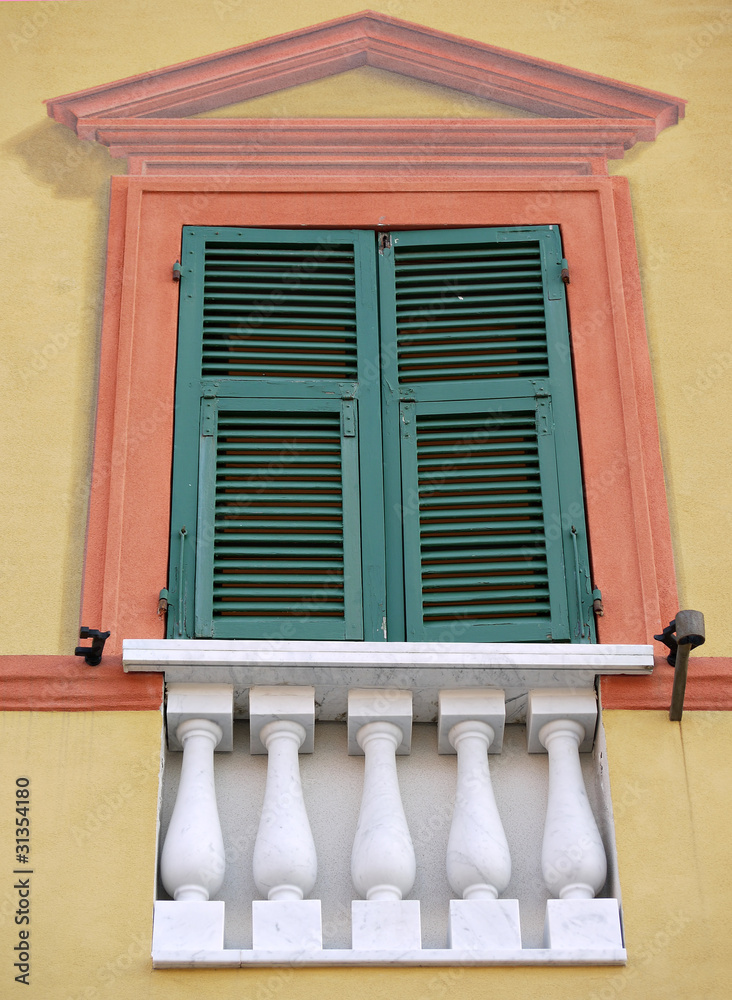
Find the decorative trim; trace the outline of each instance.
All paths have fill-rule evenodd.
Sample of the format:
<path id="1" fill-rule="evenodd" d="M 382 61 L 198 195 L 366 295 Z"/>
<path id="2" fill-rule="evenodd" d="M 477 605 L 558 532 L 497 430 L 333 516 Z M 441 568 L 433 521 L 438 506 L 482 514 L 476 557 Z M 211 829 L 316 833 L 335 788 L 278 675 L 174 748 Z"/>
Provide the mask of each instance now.
<path id="1" fill-rule="evenodd" d="M 159 673 L 124 673 L 121 656 L 105 656 L 100 667 L 90 668 L 72 656 L 38 655 L 2 655 L 0 659 L 0 711 L 134 711 L 159 710 L 163 700 L 163 676 Z M 603 676 L 601 680 L 602 710 L 669 710 L 674 672 L 663 656 L 656 656 L 653 674 L 645 672 L 631 676 Z M 732 711 L 732 657 L 698 657 L 691 655 L 684 709 L 688 711 Z"/>
<path id="2" fill-rule="evenodd" d="M 313 26 L 47 101 L 49 116 L 73 128 L 84 118 L 181 118 L 324 78 L 365 64 L 549 117 L 638 118 L 643 140 L 652 140 L 661 130 L 683 118 L 685 100 L 450 34 L 372 11 L 365 11 Z"/>
<path id="3" fill-rule="evenodd" d="M 283 176 L 330 173 L 345 175 L 358 171 L 401 173 L 419 168 L 439 173 L 446 169 L 491 174 L 499 172 L 520 175 L 560 171 L 564 174 L 606 172 L 606 159 L 618 159 L 642 137 L 644 126 L 637 121 L 570 119 L 503 120 L 477 119 L 315 119 L 237 120 L 103 119 L 91 118 L 78 123 L 79 137 L 105 143 L 114 157 L 127 157 L 131 173 L 152 174 L 184 173 Z"/>
<path id="4" fill-rule="evenodd" d="M 473 161 L 506 154 L 515 172 L 526 172 L 533 157 L 566 157 L 565 173 L 573 173 L 571 158 L 618 158 L 638 140 L 651 141 L 665 128 L 683 118 L 685 100 L 456 36 L 374 12 L 366 11 L 300 30 L 47 101 L 48 115 L 86 137 L 109 145 L 114 156 L 128 156 L 130 173 L 175 173 L 195 165 L 198 172 L 235 170 L 251 163 L 269 167 L 273 156 L 279 169 L 301 166 L 302 156 L 332 167 L 366 150 L 373 159 L 393 140 L 397 148 L 389 150 L 391 163 L 398 158 L 444 165 L 445 145 L 471 147 Z M 196 114 L 347 71 L 364 64 L 529 111 L 555 121 L 529 120 L 392 121 L 300 120 L 253 121 L 244 119 L 181 120 Z M 226 158 L 233 151 L 242 160 Z"/>
<path id="5" fill-rule="evenodd" d="M 506 691 L 506 722 L 513 723 L 525 721 L 528 693 L 532 688 L 593 689 L 597 675 L 608 673 L 644 675 L 653 669 L 653 648 L 649 645 L 409 642 L 404 643 L 252 640 L 140 640 L 124 640 L 124 669 L 129 672 L 158 670 L 164 672 L 166 684 L 200 684 L 221 683 L 234 686 L 236 718 L 249 716 L 248 692 L 251 687 L 283 685 L 314 685 L 318 721 L 341 720 L 349 710 L 349 690 L 380 688 L 410 690 L 415 722 L 430 722 L 437 717 L 439 692 L 452 689 L 489 687 Z"/>
<path id="6" fill-rule="evenodd" d="M 94 467 L 83 597 L 83 616 L 112 631 L 110 654 L 120 651 L 123 637 L 163 638 L 162 620 L 157 616 L 157 596 L 167 577 L 173 394 L 176 346 L 178 286 L 171 278 L 171 265 L 179 254 L 182 225 L 234 225 L 339 228 L 428 228 L 447 226 L 559 224 L 573 276 L 568 293 L 572 313 L 574 358 L 589 537 L 596 585 L 602 588 L 606 614 L 597 623 L 600 643 L 647 643 L 678 608 L 667 510 L 627 183 L 624 178 L 492 179 L 467 183 L 445 168 L 438 177 L 424 178 L 420 174 L 334 180 L 328 177 L 246 181 L 235 178 L 113 178 L 107 284 Z"/>
<path id="7" fill-rule="evenodd" d="M 157 673 L 141 673 L 131 676 L 123 673 L 121 656 L 105 656 L 99 667 L 89 667 L 74 656 L 34 655 L 2 655 L 0 659 L 0 711 L 139 711 L 160 709 L 163 701 L 163 678 Z"/>
<path id="8" fill-rule="evenodd" d="M 668 665 L 665 656 L 656 656 L 654 674 L 641 678 L 605 677 L 600 680 L 603 710 L 656 709 L 668 711 L 671 703 L 674 669 Z M 691 655 L 689 662 L 689 669 L 684 704 L 684 711 L 732 711 L 732 657 L 707 657 Z"/>

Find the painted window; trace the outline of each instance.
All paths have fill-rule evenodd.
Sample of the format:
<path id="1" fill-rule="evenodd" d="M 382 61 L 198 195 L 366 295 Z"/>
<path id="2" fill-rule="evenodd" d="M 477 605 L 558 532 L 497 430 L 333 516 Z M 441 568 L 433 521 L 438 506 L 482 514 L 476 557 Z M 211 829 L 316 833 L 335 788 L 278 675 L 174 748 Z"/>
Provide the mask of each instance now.
<path id="1" fill-rule="evenodd" d="M 399 641 L 593 641 L 592 605 L 559 229 L 555 226 L 394 232 L 186 227 L 183 231 L 171 531 L 169 637 L 360 639 Z"/>

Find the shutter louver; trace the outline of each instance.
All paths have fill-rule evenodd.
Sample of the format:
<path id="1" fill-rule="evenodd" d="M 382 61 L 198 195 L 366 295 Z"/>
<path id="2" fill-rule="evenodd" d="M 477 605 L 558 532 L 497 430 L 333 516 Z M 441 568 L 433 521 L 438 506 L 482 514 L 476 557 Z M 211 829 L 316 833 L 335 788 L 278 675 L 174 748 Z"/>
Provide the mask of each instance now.
<path id="1" fill-rule="evenodd" d="M 355 379 L 357 364 L 354 246 L 326 244 L 304 242 L 298 245 L 244 241 L 233 243 L 219 241 L 206 243 L 204 279 L 202 373 L 203 377 L 305 377 L 323 379 Z"/>
<path id="2" fill-rule="evenodd" d="M 507 617 L 547 617 L 550 609 L 539 461 L 535 420 L 525 415 L 489 416 L 477 419 L 472 415 L 430 416 L 417 420 L 417 459 L 424 622 L 460 621 L 474 623 L 501 621 Z"/>
<path id="3" fill-rule="evenodd" d="M 547 376 L 548 366 L 540 247 L 535 243 L 512 245 L 402 246 L 397 242 L 394 255 L 399 382 L 405 384 L 432 381 Z"/>
<path id="4" fill-rule="evenodd" d="M 225 615 L 260 617 L 269 615 L 343 617 L 343 538 L 340 437 L 339 414 L 311 415 L 303 426 L 294 426 L 291 416 L 265 412 L 257 415 L 229 414 L 219 420 L 217 443 L 213 612 L 214 618 Z"/>
<path id="5" fill-rule="evenodd" d="M 201 630 L 221 635 L 258 637 L 272 634 L 278 621 L 293 624 L 285 634 L 292 637 L 359 638 L 361 610 L 356 439 L 342 434 L 341 402 L 325 403 L 307 400 L 296 403 L 230 400 L 220 400 L 216 437 L 207 438 L 202 462 L 203 482 L 213 481 L 213 489 L 203 489 L 199 502 L 201 510 L 199 576 Z M 204 526 L 214 525 L 207 538 Z"/>
<path id="6" fill-rule="evenodd" d="M 566 632 L 566 600 L 561 597 L 564 581 L 561 547 L 547 542 L 546 511 L 556 509 L 558 498 L 553 448 L 550 436 L 538 433 L 534 398 L 485 402 L 467 401 L 401 403 L 402 487 L 410 502 L 404 516 L 404 548 L 407 636 L 410 640 L 471 641 L 545 641 Z"/>

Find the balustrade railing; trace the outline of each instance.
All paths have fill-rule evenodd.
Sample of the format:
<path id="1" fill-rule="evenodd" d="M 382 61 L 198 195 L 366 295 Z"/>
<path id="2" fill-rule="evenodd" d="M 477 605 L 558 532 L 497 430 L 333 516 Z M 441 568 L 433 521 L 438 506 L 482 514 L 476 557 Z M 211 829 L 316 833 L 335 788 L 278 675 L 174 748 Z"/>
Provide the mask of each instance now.
<path id="1" fill-rule="evenodd" d="M 156 965 L 327 964 L 556 964 L 623 963 L 624 958 L 617 898 L 596 898 L 607 880 L 606 850 L 586 792 L 579 754 L 592 748 L 598 714 L 594 690 L 530 690 L 526 726 L 529 753 L 546 753 L 546 816 L 540 868 L 551 899 L 547 900 L 543 948 L 522 947 L 520 901 L 503 897 L 512 882 L 512 848 L 501 817 L 510 804 L 495 795 L 488 757 L 500 762 L 506 716 L 504 691 L 493 689 L 445 689 L 439 695 L 437 751 L 457 756 L 451 804 L 435 803 L 452 811 L 442 872 L 454 896 L 444 900 L 448 926 L 445 947 L 422 947 L 420 899 L 410 897 L 423 876 L 403 805 L 399 759 L 409 754 L 412 734 L 412 691 L 394 689 L 354 689 L 349 692 L 347 718 L 348 754 L 364 756 L 360 808 L 351 844 L 351 948 L 324 946 L 321 900 L 307 898 L 318 883 L 318 857 L 308 815 L 313 812 L 301 779 L 299 755 L 317 752 L 314 688 L 306 686 L 253 687 L 249 692 L 251 754 L 267 754 L 266 783 L 253 850 L 247 860 L 234 851 L 233 864 L 249 864 L 260 899 L 252 899 L 252 949 L 225 947 L 224 903 L 214 898 L 224 879 L 225 846 L 216 806 L 214 748 L 231 749 L 233 691 L 225 685 L 171 684 L 168 696 L 168 745 L 184 752 L 179 784 L 161 855 L 161 882 L 171 899 L 156 902 L 152 955 Z M 354 816 L 332 816 L 332 824 L 353 824 Z M 339 780 L 330 756 L 327 780 Z M 353 765 L 342 779 L 354 783 Z M 249 817 L 258 804 L 251 801 L 245 806 Z"/>

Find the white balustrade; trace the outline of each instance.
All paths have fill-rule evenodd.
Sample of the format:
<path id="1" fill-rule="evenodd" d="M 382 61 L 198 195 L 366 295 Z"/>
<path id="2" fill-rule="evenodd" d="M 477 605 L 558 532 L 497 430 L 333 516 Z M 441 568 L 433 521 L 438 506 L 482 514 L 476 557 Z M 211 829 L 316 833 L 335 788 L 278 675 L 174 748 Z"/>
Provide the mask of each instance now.
<path id="1" fill-rule="evenodd" d="M 174 902 L 159 901 L 156 905 L 154 941 L 162 950 L 203 941 L 213 948 L 223 948 L 224 903 L 210 900 L 222 887 L 225 871 L 225 852 L 216 799 L 214 775 L 214 750 L 221 745 L 232 748 L 233 690 L 230 685 L 179 684 L 170 686 L 168 694 L 168 712 L 169 742 L 172 747 L 182 747 L 183 757 L 177 794 L 162 852 L 160 867 L 162 883 Z"/>
<path id="2" fill-rule="evenodd" d="M 595 690 L 575 691 L 538 690 L 529 693 L 528 736 L 530 752 L 547 751 L 549 759 L 548 799 L 542 850 L 542 871 L 547 888 L 557 899 L 549 901 L 545 937 L 550 947 L 561 940 L 566 947 L 621 946 L 617 901 L 595 900 L 595 896 L 604 886 L 607 873 L 606 852 L 586 792 L 579 756 L 580 749 L 591 750 L 597 715 Z M 610 926 L 606 926 L 609 912 Z"/>
<path id="3" fill-rule="evenodd" d="M 351 873 L 354 886 L 365 901 L 352 901 L 353 947 L 360 950 L 420 948 L 421 937 L 418 901 L 404 901 L 403 897 L 411 891 L 416 875 L 416 859 L 400 793 L 395 756 L 399 749 L 408 749 L 411 738 L 411 692 L 368 690 L 356 690 L 349 693 L 349 745 L 354 753 L 354 741 L 365 757 L 363 793 L 351 859 Z"/>
<path id="4" fill-rule="evenodd" d="M 363 790 L 351 857 L 351 878 L 360 899 L 351 899 L 351 948 L 323 949 L 321 900 L 306 898 L 316 886 L 318 861 L 301 782 L 299 754 L 314 752 L 315 688 L 287 685 L 253 686 L 249 691 L 251 754 L 267 755 L 266 787 L 251 859 L 254 882 L 263 899 L 252 900 L 252 951 L 224 950 L 224 902 L 214 899 L 224 879 L 224 844 L 218 817 L 214 779 L 214 749 L 232 748 L 233 691 L 230 685 L 176 684 L 168 686 L 168 747 L 183 750 L 180 782 L 161 857 L 161 880 L 173 900 L 156 902 L 153 939 L 154 963 L 176 965 L 203 956 L 204 964 L 461 964 L 496 964 L 551 961 L 579 963 L 624 961 L 617 899 L 595 897 L 605 884 L 607 865 L 604 846 L 585 788 L 579 753 L 592 749 L 597 712 L 594 690 L 535 689 L 528 694 L 527 733 L 530 753 L 548 753 L 548 797 L 542 851 L 542 874 L 554 898 L 545 903 L 544 952 L 538 951 L 544 895 L 538 889 L 525 912 L 529 944 L 523 948 L 518 900 L 500 898 L 511 883 L 512 859 L 492 783 L 489 756 L 502 751 L 506 713 L 503 690 L 460 688 L 439 691 L 438 753 L 456 755 L 454 804 L 448 837 L 444 821 L 449 818 L 450 768 L 439 767 L 434 802 L 420 799 L 424 770 L 408 801 L 418 832 L 422 863 L 434 867 L 444 860 L 448 881 L 456 897 L 438 905 L 449 907 L 447 943 L 422 949 L 420 901 L 407 899 L 415 884 L 417 863 L 399 785 L 397 756 L 411 753 L 412 695 L 410 690 L 358 689 L 348 692 L 348 754 L 364 755 Z M 326 858 L 341 837 L 331 837 L 323 816 L 333 808 L 334 794 L 315 783 L 316 833 Z M 513 836 L 525 871 L 527 846 L 538 833 L 542 817 L 540 799 L 529 820 L 534 834 L 517 836 L 515 803 L 511 803 Z M 542 769 L 517 759 L 517 731 L 510 732 L 511 774 L 538 777 Z M 507 801 L 507 763 L 500 766 L 499 802 Z M 429 755 L 421 734 L 421 763 L 429 767 Z M 247 782 L 254 789 L 260 769 L 252 766 Z M 333 886 L 322 882 L 329 905 L 334 906 Z M 518 873 L 523 909 L 528 882 Z M 334 774 L 330 756 L 327 774 Z"/>
<path id="5" fill-rule="evenodd" d="M 253 855 L 253 873 L 256 886 L 267 902 L 253 901 L 253 948 L 263 950 L 290 950 L 317 949 L 322 947 L 320 901 L 303 899 L 313 890 L 317 876 L 317 856 L 303 795 L 299 766 L 299 752 L 312 751 L 314 726 L 314 688 L 275 686 L 254 688 L 250 692 L 250 728 L 252 753 L 266 750 L 268 757 L 266 789 Z"/>

